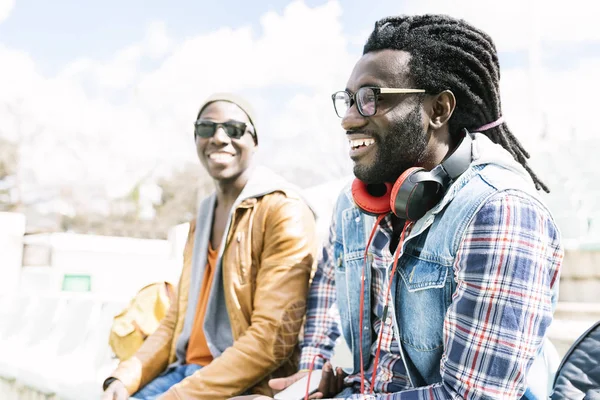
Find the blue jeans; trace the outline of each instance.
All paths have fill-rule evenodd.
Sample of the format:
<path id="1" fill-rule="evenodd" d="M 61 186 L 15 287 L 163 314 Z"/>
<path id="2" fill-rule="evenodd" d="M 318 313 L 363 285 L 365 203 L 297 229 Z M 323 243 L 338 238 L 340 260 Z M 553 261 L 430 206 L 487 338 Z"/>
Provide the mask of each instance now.
<path id="1" fill-rule="evenodd" d="M 353 387 L 346 387 L 343 391 L 335 396 L 336 400 L 337 398 L 344 399 L 360 392 L 354 390 Z M 529 389 L 527 389 L 523 396 L 520 400 L 537 400 L 537 398 L 533 395 Z"/>
<path id="2" fill-rule="evenodd" d="M 201 366 L 193 364 L 186 365 L 181 365 L 173 368 L 167 371 L 150 382 L 131 397 L 129 398 L 132 400 L 154 400 L 164 393 L 174 385 L 180 382 L 187 377 L 191 376 L 193 373 L 202 368 Z"/>

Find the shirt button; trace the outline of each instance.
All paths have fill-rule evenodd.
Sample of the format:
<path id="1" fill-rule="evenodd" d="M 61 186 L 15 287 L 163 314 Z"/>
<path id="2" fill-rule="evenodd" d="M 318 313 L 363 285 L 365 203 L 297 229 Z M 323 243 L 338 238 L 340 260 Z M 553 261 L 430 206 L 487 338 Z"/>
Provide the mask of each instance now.
<path id="1" fill-rule="evenodd" d="M 387 317 L 386 321 L 385 321 L 387 325 L 391 325 L 392 323 L 392 319 L 391 317 Z"/>
<path id="2" fill-rule="evenodd" d="M 355 218 L 356 223 L 357 222 L 360 222 L 360 216 L 359 216 Z"/>

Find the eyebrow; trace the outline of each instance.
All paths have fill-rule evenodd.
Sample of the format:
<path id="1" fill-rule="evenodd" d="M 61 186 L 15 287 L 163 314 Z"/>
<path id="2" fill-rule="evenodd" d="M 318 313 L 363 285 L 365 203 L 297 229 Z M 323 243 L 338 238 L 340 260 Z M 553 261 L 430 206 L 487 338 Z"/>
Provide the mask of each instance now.
<path id="1" fill-rule="evenodd" d="M 379 88 L 384 87 L 380 84 L 378 84 L 371 82 L 369 83 L 361 84 L 358 88 L 357 90 L 364 87 L 372 87 Z M 347 87 L 344 89 L 349 92 L 353 92 Z"/>

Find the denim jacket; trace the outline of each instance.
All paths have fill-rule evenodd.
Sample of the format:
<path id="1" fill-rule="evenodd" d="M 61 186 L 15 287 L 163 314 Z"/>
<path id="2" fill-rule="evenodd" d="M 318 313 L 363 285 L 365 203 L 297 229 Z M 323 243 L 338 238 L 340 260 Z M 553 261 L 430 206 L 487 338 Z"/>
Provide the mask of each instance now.
<path id="1" fill-rule="evenodd" d="M 450 187 L 441 202 L 414 223 L 403 244 L 395 278 L 391 283 L 393 332 L 411 388 L 430 387 L 431 396 L 417 398 L 442 398 L 459 393 L 467 398 L 479 387 L 484 388 L 503 377 L 506 371 L 495 371 L 494 366 L 486 363 L 488 342 L 473 340 L 476 336 L 470 325 L 461 326 L 461 310 L 452 310 L 450 306 L 484 308 L 488 302 L 481 299 L 469 299 L 469 282 L 460 280 L 458 254 L 464 244 L 466 232 L 475 223 L 482 208 L 492 200 L 504 195 L 521 200 L 546 222 L 547 229 L 539 237 L 548 238 L 543 244 L 532 242 L 532 246 L 545 247 L 539 255 L 540 266 L 527 277 L 532 280 L 544 280 L 532 284 L 541 291 L 539 309 L 531 314 L 536 332 L 528 336 L 527 350 L 532 357 L 524 361 L 515 359 L 525 357 L 524 352 L 503 350 L 511 347 L 522 326 L 511 314 L 529 316 L 530 304 L 518 305 L 520 296 L 528 293 L 515 293 L 515 306 L 500 307 L 507 315 L 501 317 L 496 339 L 509 343 L 493 349 L 498 367 L 526 363 L 523 369 L 539 371 L 533 364 L 544 364 L 544 337 L 558 299 L 558 273 L 562 258 L 559 233 L 548 211 L 539 200 L 527 173 L 506 151 L 483 135 L 476 133 L 473 145 L 473 163 Z M 341 332 L 353 355 L 353 368 L 347 372 L 352 375 L 360 372 L 360 344 L 363 348 L 365 371 L 373 361 L 369 354 L 376 334 L 372 328 L 372 302 L 371 268 L 366 269 L 362 345 L 359 341 L 361 276 L 364 264 L 364 253 L 375 219 L 363 213 L 353 202 L 351 192 L 348 188 L 338 198 L 332 223 L 335 239 L 330 242 L 331 249 L 324 250 L 321 262 L 332 264 L 335 271 L 335 295 L 341 323 Z M 319 319 L 307 318 L 304 346 L 320 346 L 310 341 Z M 473 247 L 466 251 L 459 257 L 468 258 L 469 265 L 475 265 L 481 257 Z M 511 273 L 498 279 L 511 280 L 522 279 L 520 270 L 505 263 Z M 475 322 L 479 326 L 492 325 L 494 316 L 484 315 Z M 319 296 L 318 270 L 309 296 Z M 460 371 L 462 363 L 468 364 L 475 373 L 466 376 Z M 545 376 L 527 377 L 524 382 L 549 378 Z M 474 390 L 460 382 L 461 378 L 470 380 Z M 521 265 L 528 256 L 515 257 L 517 265 Z M 487 285 L 480 276 L 474 286 Z M 527 291 L 526 282 L 515 285 Z M 315 302 L 309 298 L 309 315 Z M 513 229 L 525 231 L 517 222 Z M 464 285 L 459 296 L 456 285 Z M 524 387 L 513 389 L 522 395 Z M 463 300 L 460 304 L 456 301 L 458 296 Z M 510 248 L 505 254 L 512 257 Z M 543 398 L 546 393 L 536 393 Z M 497 236 L 496 241 L 505 239 Z"/>

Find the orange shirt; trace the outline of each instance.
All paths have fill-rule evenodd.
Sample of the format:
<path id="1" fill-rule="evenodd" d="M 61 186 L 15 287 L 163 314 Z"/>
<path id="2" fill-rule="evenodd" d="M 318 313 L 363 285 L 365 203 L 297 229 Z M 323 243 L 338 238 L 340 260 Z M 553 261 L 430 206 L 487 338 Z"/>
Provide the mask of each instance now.
<path id="1" fill-rule="evenodd" d="M 208 347 L 203 327 L 204 320 L 215 271 L 218 254 L 218 250 L 213 250 L 209 240 L 207 259 L 207 263 L 203 278 L 196 308 L 196 312 L 188 345 L 186 355 L 186 364 L 195 364 L 203 366 L 209 365 L 213 358 Z"/>

